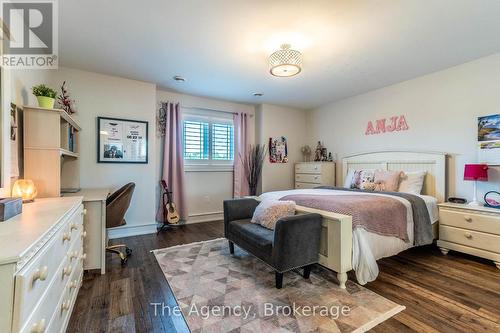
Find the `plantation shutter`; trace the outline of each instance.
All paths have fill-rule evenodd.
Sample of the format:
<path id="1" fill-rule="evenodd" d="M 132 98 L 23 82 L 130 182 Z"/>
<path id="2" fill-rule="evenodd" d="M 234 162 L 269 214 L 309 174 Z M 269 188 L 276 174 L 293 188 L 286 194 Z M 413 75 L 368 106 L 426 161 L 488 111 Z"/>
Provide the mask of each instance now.
<path id="1" fill-rule="evenodd" d="M 234 160 L 234 144 L 233 125 L 229 124 L 219 123 L 212 123 L 212 160 Z"/>
<path id="2" fill-rule="evenodd" d="M 189 160 L 209 160 L 209 123 L 200 121 L 192 121 L 186 120 L 183 124 L 183 131 L 184 153 L 184 159 Z"/>

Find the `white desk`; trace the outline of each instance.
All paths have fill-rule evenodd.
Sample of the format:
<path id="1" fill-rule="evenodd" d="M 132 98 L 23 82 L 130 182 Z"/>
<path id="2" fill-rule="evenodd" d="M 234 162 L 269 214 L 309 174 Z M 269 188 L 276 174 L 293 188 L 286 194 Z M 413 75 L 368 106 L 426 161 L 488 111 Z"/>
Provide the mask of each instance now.
<path id="1" fill-rule="evenodd" d="M 79 192 L 73 193 L 65 193 L 64 196 L 82 196 L 84 208 L 86 209 L 86 214 L 84 217 L 84 225 L 87 235 L 83 244 L 84 250 L 87 255 L 84 265 L 84 270 L 100 269 L 101 274 L 105 274 L 105 264 L 107 240 L 106 227 L 106 200 L 109 194 L 109 189 L 103 188 L 82 188 Z"/>

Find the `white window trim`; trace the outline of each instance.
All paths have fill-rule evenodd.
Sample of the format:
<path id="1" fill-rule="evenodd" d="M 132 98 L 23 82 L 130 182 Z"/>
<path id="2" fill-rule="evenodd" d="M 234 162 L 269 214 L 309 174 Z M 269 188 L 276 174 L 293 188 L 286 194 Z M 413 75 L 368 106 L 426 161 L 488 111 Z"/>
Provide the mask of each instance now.
<path id="1" fill-rule="evenodd" d="M 233 160 L 228 161 L 226 160 L 214 160 L 210 159 L 206 160 L 185 160 L 183 154 L 184 170 L 186 172 L 234 172 L 234 164 L 236 157 L 234 154 L 235 150 L 233 146 Z M 234 126 L 232 115 L 231 113 L 219 111 L 210 111 L 199 109 L 190 109 L 188 110 L 182 110 L 182 121 L 188 120 L 208 122 L 210 131 L 211 131 L 212 123 L 227 123 Z M 211 155 L 212 147 L 208 147 Z M 233 130 L 233 135 L 237 135 L 236 134 Z M 182 145 L 184 150 L 184 142 Z M 234 137 L 233 139 L 233 145 L 234 143 Z"/>

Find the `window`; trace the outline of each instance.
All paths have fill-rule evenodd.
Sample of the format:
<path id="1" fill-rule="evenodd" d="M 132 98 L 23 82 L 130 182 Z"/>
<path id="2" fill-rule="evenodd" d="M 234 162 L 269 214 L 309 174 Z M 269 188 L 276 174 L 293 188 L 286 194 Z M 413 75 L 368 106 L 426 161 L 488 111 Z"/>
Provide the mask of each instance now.
<path id="1" fill-rule="evenodd" d="M 232 168 L 234 157 L 234 129 L 231 115 L 226 113 L 204 111 L 193 113 L 184 113 L 183 124 L 183 156 L 188 170 L 191 166 L 194 170 L 203 167 L 210 169 L 219 167 Z"/>
<path id="2" fill-rule="evenodd" d="M 207 160 L 209 157 L 208 135 L 209 131 L 209 124 L 205 122 L 195 121 L 191 121 L 185 120 L 183 124 L 183 132 L 184 154 L 184 159 L 191 160 Z"/>
<path id="3" fill-rule="evenodd" d="M 233 130 L 233 125 L 229 124 L 212 123 L 212 160 L 233 160 L 233 137 L 234 139 Z"/>

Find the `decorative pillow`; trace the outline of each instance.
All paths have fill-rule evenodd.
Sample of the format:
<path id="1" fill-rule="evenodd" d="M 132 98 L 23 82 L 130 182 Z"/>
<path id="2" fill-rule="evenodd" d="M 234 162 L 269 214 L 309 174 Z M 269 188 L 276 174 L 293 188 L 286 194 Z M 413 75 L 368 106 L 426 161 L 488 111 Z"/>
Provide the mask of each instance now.
<path id="1" fill-rule="evenodd" d="M 398 191 L 401 192 L 417 195 L 421 194 L 426 174 L 426 171 L 417 171 L 413 172 L 403 172 L 403 174 L 399 186 Z"/>
<path id="2" fill-rule="evenodd" d="M 346 188 L 351 188 L 351 186 L 353 181 L 354 173 L 355 175 L 355 170 L 353 169 L 349 169 L 346 176 L 344 180 L 344 184 L 343 187 Z"/>
<path id="3" fill-rule="evenodd" d="M 367 182 L 369 183 L 374 182 L 374 170 L 355 170 L 352 178 L 352 182 L 350 188 L 357 189 L 361 189 L 361 183 L 363 182 Z"/>
<path id="4" fill-rule="evenodd" d="M 376 188 L 377 191 L 384 191 L 393 192 L 398 190 L 399 185 L 401 177 L 402 171 L 396 171 L 376 170 L 374 174 L 374 182 L 378 185 Z"/>
<path id="5" fill-rule="evenodd" d="M 277 221 L 282 218 L 295 215 L 295 201 L 264 200 L 256 207 L 251 222 L 259 224 L 266 228 L 273 230 Z"/>

